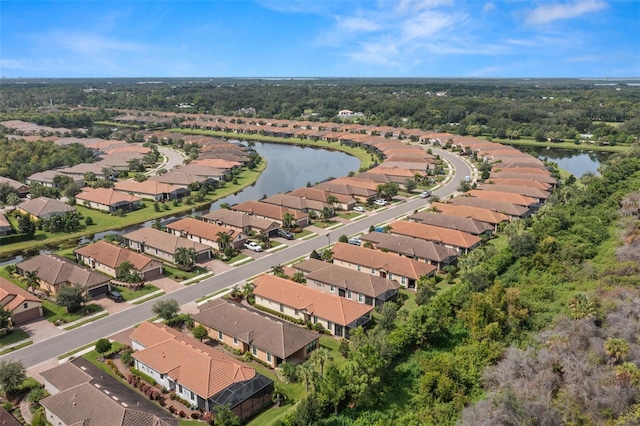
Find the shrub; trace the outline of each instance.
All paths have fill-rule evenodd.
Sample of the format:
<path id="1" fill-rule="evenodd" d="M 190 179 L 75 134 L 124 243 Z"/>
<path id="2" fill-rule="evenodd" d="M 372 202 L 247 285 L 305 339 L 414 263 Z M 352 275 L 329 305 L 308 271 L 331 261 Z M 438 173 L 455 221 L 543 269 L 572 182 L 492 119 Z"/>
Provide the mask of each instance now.
<path id="1" fill-rule="evenodd" d="M 197 419 L 195 420 L 200 419 L 201 416 L 199 412 L 195 411 L 197 412 L 192 412 L 191 414 L 191 418 L 195 419 Z"/>
<path id="2" fill-rule="evenodd" d="M 179 415 L 182 418 L 186 417 L 186 413 L 182 410 L 180 410 Z"/>
<path id="3" fill-rule="evenodd" d="M 151 377 L 134 368 L 131 368 L 130 370 L 132 374 L 154 386 L 156 385 L 156 380 Z"/>

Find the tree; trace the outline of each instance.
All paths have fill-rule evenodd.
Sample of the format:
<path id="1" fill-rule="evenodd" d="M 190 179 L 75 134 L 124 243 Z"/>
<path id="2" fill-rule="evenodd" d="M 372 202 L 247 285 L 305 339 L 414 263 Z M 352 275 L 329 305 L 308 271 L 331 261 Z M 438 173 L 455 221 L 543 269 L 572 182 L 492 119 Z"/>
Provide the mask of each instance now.
<path id="1" fill-rule="evenodd" d="M 15 208 L 21 201 L 17 194 L 13 192 L 7 195 L 6 199 L 5 204 L 9 205 Z"/>
<path id="2" fill-rule="evenodd" d="M 387 183 L 381 184 L 377 186 L 377 191 L 379 195 L 384 197 L 389 200 L 398 194 L 399 190 L 399 185 L 394 182 L 389 182 Z"/>
<path id="3" fill-rule="evenodd" d="M 11 311 L 7 310 L 2 306 L 0 306 L 0 330 L 4 330 L 10 328 L 12 325 L 12 315 Z"/>
<path id="4" fill-rule="evenodd" d="M 77 285 L 71 285 L 60 288 L 56 296 L 56 304 L 63 307 L 67 309 L 68 312 L 75 312 L 79 310 L 89 299 L 85 292 L 83 288 Z"/>
<path id="5" fill-rule="evenodd" d="M 153 313 L 163 319 L 167 321 L 171 319 L 177 315 L 180 310 L 180 307 L 176 299 L 168 299 L 166 300 L 162 300 L 155 303 L 152 308 Z"/>
<path id="6" fill-rule="evenodd" d="M 31 219 L 29 215 L 21 215 L 18 219 L 18 232 L 30 235 L 34 235 L 36 230 L 36 224 Z"/>
<path id="7" fill-rule="evenodd" d="M 408 178 L 405 183 L 405 187 L 408 192 L 411 192 L 415 190 L 417 186 L 417 181 L 411 178 Z"/>
<path id="8" fill-rule="evenodd" d="M 326 203 L 335 208 L 335 204 L 336 205 L 338 201 L 337 197 L 333 195 L 329 195 L 326 199 Z"/>
<path id="9" fill-rule="evenodd" d="M 594 302 L 590 300 L 588 296 L 584 293 L 580 292 L 575 294 L 570 300 L 568 306 L 570 313 L 570 317 L 575 320 L 579 320 L 585 318 L 590 318 L 595 317 L 596 313 L 596 306 Z"/>
<path id="10" fill-rule="evenodd" d="M 327 401 L 333 406 L 335 415 L 338 415 L 338 406 L 346 396 L 347 386 L 347 379 L 336 365 L 331 364 L 327 367 L 326 376 L 325 374 L 319 384 L 319 393 L 321 397 Z"/>
<path id="11" fill-rule="evenodd" d="M 30 271 L 24 270 L 22 275 L 21 280 L 26 286 L 27 290 L 31 289 L 31 293 L 35 295 L 35 290 L 40 287 L 40 281 L 38 277 L 38 270 L 37 268 Z"/>
<path id="12" fill-rule="evenodd" d="M 197 324 L 192 330 L 192 334 L 194 338 L 198 339 L 202 342 L 204 338 L 208 338 L 208 331 L 206 327 L 200 324 Z"/>
<path id="13" fill-rule="evenodd" d="M 180 266 L 189 271 L 194 265 L 196 261 L 197 254 L 194 248 L 190 247 L 178 247 L 174 254 L 174 261 Z"/>
<path id="14" fill-rule="evenodd" d="M 378 322 L 379 326 L 386 331 L 389 331 L 393 329 L 395 325 L 395 321 L 398 309 L 398 305 L 394 302 L 389 301 L 389 302 L 384 303 L 380 311 L 381 317 Z"/>
<path id="15" fill-rule="evenodd" d="M 223 209 L 228 210 L 230 207 L 230 203 L 224 202 L 226 203 L 221 203 L 220 205 L 220 209 Z"/>
<path id="16" fill-rule="evenodd" d="M 136 270 L 132 263 L 126 260 L 116 267 L 116 279 L 128 283 L 140 283 L 144 281 L 142 274 Z"/>
<path id="17" fill-rule="evenodd" d="M 283 278 L 287 278 L 286 274 L 284 272 L 284 267 L 280 264 L 276 264 L 278 265 L 273 265 L 271 269 L 271 274 Z"/>
<path id="18" fill-rule="evenodd" d="M 310 259 L 315 259 L 319 260 L 321 259 L 321 255 L 314 249 L 310 254 Z"/>
<path id="19" fill-rule="evenodd" d="M 345 235 L 343 234 L 339 236 L 338 242 L 344 243 L 347 243 L 348 241 L 348 237 Z"/>
<path id="20" fill-rule="evenodd" d="M 216 426 L 240 426 L 241 423 L 239 419 L 233 412 L 228 404 L 226 405 L 219 405 L 213 408 L 215 423 Z"/>
<path id="21" fill-rule="evenodd" d="M 437 292 L 437 288 L 436 284 L 435 279 L 420 278 L 418 281 L 416 296 L 416 304 L 420 305 L 425 305 L 434 297 Z"/>
<path id="22" fill-rule="evenodd" d="M 290 213 L 288 212 L 284 212 L 282 220 L 283 220 L 283 228 L 287 228 L 288 229 L 292 228 L 292 226 L 294 222 L 295 217 Z"/>
<path id="23" fill-rule="evenodd" d="M 306 283 L 306 278 L 303 272 L 299 271 L 296 271 L 291 278 L 294 282 L 301 283 L 301 284 Z"/>
<path id="24" fill-rule="evenodd" d="M 314 381 L 315 375 L 316 373 L 311 363 L 306 361 L 305 363 L 298 365 L 297 372 L 298 376 L 301 377 L 305 384 L 305 388 L 307 393 L 309 392 L 309 388 L 310 384 Z"/>
<path id="25" fill-rule="evenodd" d="M 615 364 L 624 359 L 628 354 L 630 350 L 629 344 L 626 340 L 618 338 L 610 338 L 605 342 L 604 347 L 606 354 L 610 357 L 613 364 Z"/>
<path id="26" fill-rule="evenodd" d="M 330 218 L 333 216 L 333 211 L 332 209 L 328 207 L 324 207 L 321 211 L 320 213 L 321 219 L 325 222 Z"/>
<path id="27" fill-rule="evenodd" d="M 221 231 L 217 233 L 216 234 L 216 243 L 218 244 L 219 250 L 223 251 L 229 247 L 232 241 L 232 238 L 230 234 L 226 232 Z"/>
<path id="28" fill-rule="evenodd" d="M 324 368 L 327 362 L 330 362 L 332 359 L 332 355 L 326 348 L 322 347 L 316 350 L 312 353 L 310 357 L 310 361 L 320 367 L 320 377 L 324 376 Z"/>
<path id="29" fill-rule="evenodd" d="M 106 338 L 102 338 L 98 340 L 96 344 L 95 349 L 98 354 L 102 355 L 110 351 L 112 347 L 112 343 L 107 339 Z"/>
<path id="30" fill-rule="evenodd" d="M 0 361 L 0 385 L 7 394 L 17 390 L 26 378 L 26 371 L 21 361 L 6 361 Z"/>
<path id="31" fill-rule="evenodd" d="M 333 251 L 329 248 L 327 248 L 323 250 L 320 256 L 323 261 L 331 263 L 333 261 L 332 257 L 333 255 Z"/>
<path id="32" fill-rule="evenodd" d="M 287 397 L 284 387 L 278 382 L 274 382 L 274 389 L 272 392 L 271 397 L 273 402 L 275 403 L 276 407 L 280 407 L 283 402 L 286 401 Z"/>

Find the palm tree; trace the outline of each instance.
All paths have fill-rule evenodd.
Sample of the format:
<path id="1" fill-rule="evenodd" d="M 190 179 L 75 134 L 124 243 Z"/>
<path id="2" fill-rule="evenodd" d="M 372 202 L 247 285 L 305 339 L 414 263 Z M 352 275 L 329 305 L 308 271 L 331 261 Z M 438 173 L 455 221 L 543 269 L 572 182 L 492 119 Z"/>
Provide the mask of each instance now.
<path id="1" fill-rule="evenodd" d="M 25 284 L 27 286 L 27 290 L 31 289 L 31 293 L 35 295 L 35 290 L 40 287 L 40 282 L 38 276 L 38 268 L 30 271 L 25 270 L 21 279 Z"/>
<path id="2" fill-rule="evenodd" d="M 280 383 L 276 382 L 274 382 L 274 389 L 271 395 L 273 403 L 274 402 L 277 408 L 278 407 L 287 399 L 287 397 L 284 388 Z"/>
<path id="3" fill-rule="evenodd" d="M 630 348 L 628 342 L 623 339 L 614 338 L 610 338 L 605 342 L 604 347 L 606 354 L 610 357 L 613 364 L 614 364 L 626 357 L 629 352 Z"/>
<path id="4" fill-rule="evenodd" d="M 286 228 L 291 228 L 292 226 L 292 224 L 295 218 L 294 217 L 291 213 L 287 212 L 286 211 L 283 215 L 283 227 Z"/>
<path id="5" fill-rule="evenodd" d="M 285 276 L 283 266 L 279 264 L 272 266 L 271 273 L 276 276 L 283 277 Z"/>
<path id="6" fill-rule="evenodd" d="M 328 207 L 324 207 L 320 213 L 323 222 L 326 222 L 331 216 L 332 218 L 333 213 L 332 209 Z"/>
<path id="7" fill-rule="evenodd" d="M 220 209 L 227 209 L 227 211 L 230 207 L 230 204 L 226 202 L 225 203 L 221 203 L 220 205 Z"/>
<path id="8" fill-rule="evenodd" d="M 331 195 L 326 198 L 326 203 L 332 206 L 333 207 L 335 207 L 335 205 L 338 201 L 336 196 Z"/>
<path id="9" fill-rule="evenodd" d="M 230 244 L 232 240 L 231 235 L 225 232 L 221 231 L 216 234 L 216 241 L 218 245 L 220 251 L 224 251 Z"/>
<path id="10" fill-rule="evenodd" d="M 304 380 L 305 384 L 305 388 L 307 393 L 309 392 L 309 386 L 312 382 L 316 373 L 314 367 L 308 362 L 298 365 L 298 375 Z"/>
<path id="11" fill-rule="evenodd" d="M 194 248 L 180 247 L 176 249 L 174 255 L 174 259 L 175 263 L 181 266 L 186 269 L 191 269 L 196 261 L 197 254 Z"/>
<path id="12" fill-rule="evenodd" d="M 311 362 L 318 365 L 320 368 L 320 376 L 324 378 L 324 367 L 326 363 L 332 360 L 332 356 L 330 352 L 325 348 L 321 347 L 313 352 L 310 357 Z"/>

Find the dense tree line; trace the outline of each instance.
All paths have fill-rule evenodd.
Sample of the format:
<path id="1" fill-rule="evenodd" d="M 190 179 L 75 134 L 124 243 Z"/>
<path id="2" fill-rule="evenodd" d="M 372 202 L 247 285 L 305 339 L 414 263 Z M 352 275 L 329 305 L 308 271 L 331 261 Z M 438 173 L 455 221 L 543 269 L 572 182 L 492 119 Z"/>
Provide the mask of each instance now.
<path id="1" fill-rule="evenodd" d="M 577 134 L 593 134 L 597 140 L 609 143 L 630 143 L 640 135 L 640 89 L 623 83 L 613 86 L 578 80 L 465 80 L 386 79 L 254 80 L 204 80 L 192 82 L 173 79 L 160 80 L 157 84 L 139 84 L 135 80 L 120 79 L 116 81 L 97 80 L 87 81 L 67 81 L 53 80 L 47 84 L 4 86 L 3 91 L 6 95 L 0 102 L 0 112 L 5 113 L 21 109 L 43 108 L 35 122 L 59 123 L 72 119 L 66 114 L 56 119 L 46 111 L 52 99 L 58 107 L 88 106 L 98 108 L 90 114 L 104 120 L 109 114 L 100 108 L 120 108 L 231 115 L 249 114 L 267 118 L 325 120 L 337 120 L 338 111 L 345 109 L 364 113 L 358 121 L 368 124 L 447 131 L 463 134 L 482 135 L 504 139 L 526 137 L 542 140 L 575 139 Z M 84 90 L 101 86 L 105 90 Z"/>
<path id="2" fill-rule="evenodd" d="M 81 163 L 89 163 L 94 161 L 93 150 L 79 144 L 73 144 L 62 146 L 49 142 L 38 141 L 34 142 L 26 142 L 18 140 L 10 140 L 0 137 L 0 175 L 24 182 L 27 177 L 34 173 L 65 166 L 72 166 Z"/>

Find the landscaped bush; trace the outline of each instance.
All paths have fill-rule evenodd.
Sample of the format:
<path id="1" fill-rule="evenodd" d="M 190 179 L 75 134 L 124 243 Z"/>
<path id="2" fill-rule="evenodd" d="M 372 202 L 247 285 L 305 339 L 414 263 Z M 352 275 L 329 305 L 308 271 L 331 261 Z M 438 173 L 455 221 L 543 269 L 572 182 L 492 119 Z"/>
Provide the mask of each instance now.
<path id="1" fill-rule="evenodd" d="M 156 385 L 156 380 L 151 377 L 134 368 L 131 368 L 130 370 L 132 374 L 144 380 L 154 386 Z"/>

